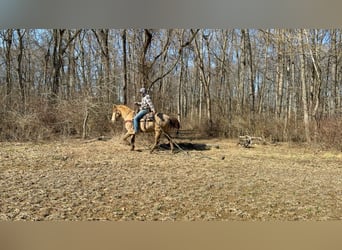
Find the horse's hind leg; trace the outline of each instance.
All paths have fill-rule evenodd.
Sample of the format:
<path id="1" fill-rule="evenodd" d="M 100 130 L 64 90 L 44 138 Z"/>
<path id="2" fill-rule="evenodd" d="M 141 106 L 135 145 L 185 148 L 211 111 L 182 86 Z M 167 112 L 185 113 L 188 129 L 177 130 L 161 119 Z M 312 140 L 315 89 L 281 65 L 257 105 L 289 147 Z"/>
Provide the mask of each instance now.
<path id="1" fill-rule="evenodd" d="M 154 144 L 151 149 L 150 153 L 152 153 L 155 149 L 157 146 L 158 145 L 161 134 L 161 131 L 156 131 L 155 134 L 155 140 Z"/>
<path id="2" fill-rule="evenodd" d="M 174 151 L 174 145 L 172 141 L 172 139 L 170 135 L 168 133 L 164 132 L 165 137 L 167 138 L 169 143 L 172 154 Z"/>
<path id="3" fill-rule="evenodd" d="M 174 145 L 171 139 L 169 138 L 168 137 L 171 151 L 172 154 L 174 151 Z"/>

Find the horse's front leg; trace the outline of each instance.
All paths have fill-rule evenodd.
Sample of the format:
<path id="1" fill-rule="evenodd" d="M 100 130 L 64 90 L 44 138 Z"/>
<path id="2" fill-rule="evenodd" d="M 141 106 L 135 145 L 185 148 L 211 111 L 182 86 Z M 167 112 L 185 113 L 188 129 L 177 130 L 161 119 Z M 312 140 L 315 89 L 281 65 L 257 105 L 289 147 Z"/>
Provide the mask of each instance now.
<path id="1" fill-rule="evenodd" d="M 135 134 L 132 134 L 131 139 L 131 143 L 130 141 L 131 147 L 131 151 L 133 151 L 135 147 Z"/>
<path id="2" fill-rule="evenodd" d="M 124 141 L 128 143 L 131 147 L 132 152 L 133 151 L 135 147 L 135 134 L 133 134 L 129 132 L 127 132 L 123 138 Z M 131 136 L 130 142 L 127 141 L 128 137 L 129 137 Z"/>

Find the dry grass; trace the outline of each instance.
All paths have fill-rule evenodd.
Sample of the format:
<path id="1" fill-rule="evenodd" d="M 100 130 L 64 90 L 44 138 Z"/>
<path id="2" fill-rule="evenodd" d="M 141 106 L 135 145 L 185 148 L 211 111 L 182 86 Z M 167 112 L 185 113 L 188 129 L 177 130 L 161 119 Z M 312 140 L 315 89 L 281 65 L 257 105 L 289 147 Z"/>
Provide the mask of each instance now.
<path id="1" fill-rule="evenodd" d="M 247 220 L 251 221 L 334 220 L 342 220 L 342 156 L 340 152 L 314 150 L 302 146 L 286 144 L 270 145 L 256 145 L 252 148 L 246 149 L 236 145 L 237 141 L 227 140 L 198 140 L 191 143 L 214 145 L 210 150 L 195 150 L 181 151 L 173 155 L 164 149 L 150 155 L 148 148 L 149 141 L 146 137 L 137 136 L 137 152 L 128 151 L 129 147 L 121 143 L 118 137 L 108 141 L 90 141 L 72 140 L 41 143 L 0 143 L 0 220 L 143 220 L 152 221 L 177 220 L 184 221 L 195 220 L 200 221 Z"/>

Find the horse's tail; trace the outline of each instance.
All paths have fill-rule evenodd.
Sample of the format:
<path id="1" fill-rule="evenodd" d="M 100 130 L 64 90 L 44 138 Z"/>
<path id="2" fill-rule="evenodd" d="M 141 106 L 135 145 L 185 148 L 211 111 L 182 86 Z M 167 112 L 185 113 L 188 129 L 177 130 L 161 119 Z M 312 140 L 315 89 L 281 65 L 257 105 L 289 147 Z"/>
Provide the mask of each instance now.
<path id="1" fill-rule="evenodd" d="M 170 117 L 170 124 L 171 128 L 175 128 L 176 130 L 176 134 L 178 135 L 180 127 L 180 123 L 178 119 L 174 117 Z"/>

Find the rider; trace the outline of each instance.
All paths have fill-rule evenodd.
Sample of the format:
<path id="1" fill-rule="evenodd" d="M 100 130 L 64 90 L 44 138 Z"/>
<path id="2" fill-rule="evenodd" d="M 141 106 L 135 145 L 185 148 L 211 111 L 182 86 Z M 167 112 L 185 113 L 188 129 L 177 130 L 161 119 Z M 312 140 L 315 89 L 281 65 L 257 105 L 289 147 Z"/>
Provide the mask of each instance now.
<path id="1" fill-rule="evenodd" d="M 135 102 L 136 105 L 140 106 L 139 108 L 139 112 L 137 113 L 133 119 L 134 132 L 135 134 L 139 132 L 139 122 L 142 117 L 146 114 L 150 112 L 152 112 L 154 116 L 155 112 L 154 106 L 151 100 L 151 98 L 147 93 L 146 89 L 145 88 L 141 88 L 140 91 L 139 91 L 142 96 L 142 98 L 141 102 Z"/>

